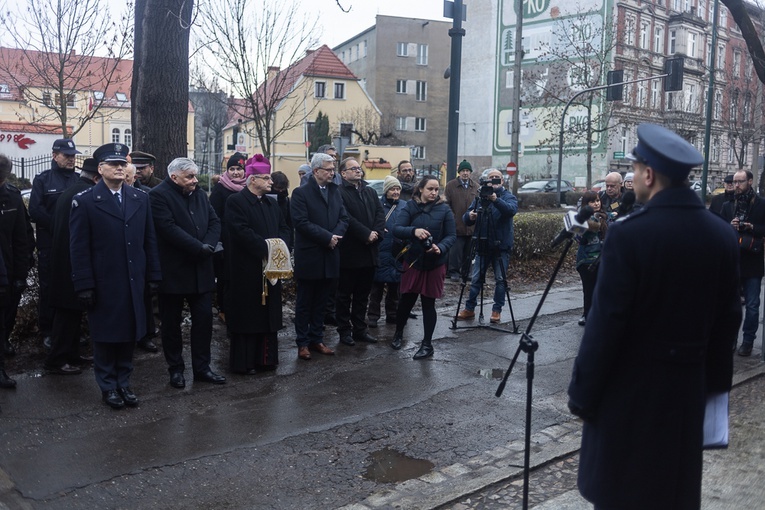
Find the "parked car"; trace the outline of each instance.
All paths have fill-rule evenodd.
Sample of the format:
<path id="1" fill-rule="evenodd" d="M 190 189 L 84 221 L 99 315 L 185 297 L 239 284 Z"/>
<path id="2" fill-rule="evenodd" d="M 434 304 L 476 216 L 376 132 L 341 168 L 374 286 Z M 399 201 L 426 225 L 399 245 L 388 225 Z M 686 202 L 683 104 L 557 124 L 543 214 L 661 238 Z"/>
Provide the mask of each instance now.
<path id="1" fill-rule="evenodd" d="M 598 192 L 606 190 L 605 189 L 605 180 L 599 180 L 595 182 L 591 186 L 590 190 L 594 192 Z"/>
<path id="2" fill-rule="evenodd" d="M 384 180 L 365 180 L 365 183 L 366 181 L 368 187 L 370 187 L 377 193 L 378 197 L 382 197 L 383 193 L 383 188 Z"/>
<path id="3" fill-rule="evenodd" d="M 532 181 L 525 184 L 517 190 L 520 193 L 555 192 L 557 192 L 557 179 L 553 179 L 551 180 Z M 561 192 L 563 193 L 574 190 L 574 186 L 570 181 L 562 180 L 561 183 Z"/>

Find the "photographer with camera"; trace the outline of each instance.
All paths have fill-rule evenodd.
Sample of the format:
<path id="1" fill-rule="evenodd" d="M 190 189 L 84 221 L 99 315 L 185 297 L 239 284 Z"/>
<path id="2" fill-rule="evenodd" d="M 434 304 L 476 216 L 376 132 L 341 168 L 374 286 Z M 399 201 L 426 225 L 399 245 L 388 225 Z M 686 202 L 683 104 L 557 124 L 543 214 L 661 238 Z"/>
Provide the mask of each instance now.
<path id="1" fill-rule="evenodd" d="M 403 272 L 400 285 L 401 296 L 396 314 L 396 330 L 390 346 L 395 350 L 401 349 L 403 341 L 403 331 L 410 313 L 419 295 L 421 300 L 424 328 L 424 337 L 420 347 L 414 356 L 415 360 L 422 359 L 433 355 L 432 338 L 437 318 L 435 300 L 441 297 L 443 292 L 448 253 L 456 239 L 456 230 L 454 216 L 450 208 L 439 194 L 440 185 L 437 176 L 425 175 L 416 185 L 412 200 L 407 202 L 399 214 L 397 223 L 393 230 L 395 237 L 409 241 L 404 257 Z"/>
<path id="2" fill-rule="evenodd" d="M 479 195 L 463 216 L 463 220 L 466 226 L 474 226 L 472 243 L 476 254 L 469 295 L 463 310 L 457 316 L 458 320 L 474 319 L 478 295 L 484 285 L 486 270 L 492 266 L 495 280 L 494 300 L 490 323 L 500 323 L 501 311 L 505 304 L 507 270 L 510 254 L 513 244 L 513 216 L 517 213 L 518 207 L 517 198 L 502 186 L 503 181 L 502 172 L 492 168 L 480 181 Z"/>
<path id="3" fill-rule="evenodd" d="M 733 178 L 734 192 L 734 200 L 726 202 L 723 206 L 721 215 L 738 234 L 740 253 L 740 280 L 745 302 L 745 314 L 743 324 L 743 341 L 737 352 L 741 356 L 750 356 L 758 328 L 761 284 L 765 269 L 765 262 L 763 256 L 763 238 L 765 234 L 765 200 L 757 195 L 752 185 L 753 181 L 753 172 L 741 170 L 735 173 Z"/>

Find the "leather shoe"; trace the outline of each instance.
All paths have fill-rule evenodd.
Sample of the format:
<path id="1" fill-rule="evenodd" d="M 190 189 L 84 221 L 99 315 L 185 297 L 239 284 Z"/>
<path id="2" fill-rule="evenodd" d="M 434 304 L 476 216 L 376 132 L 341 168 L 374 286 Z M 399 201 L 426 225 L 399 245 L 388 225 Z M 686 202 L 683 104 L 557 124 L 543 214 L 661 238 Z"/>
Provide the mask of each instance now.
<path id="1" fill-rule="evenodd" d="M 109 390 L 102 393 L 102 398 L 103 402 L 115 410 L 124 408 L 125 402 L 118 392 L 117 390 Z"/>
<path id="2" fill-rule="evenodd" d="M 311 343 L 308 347 L 309 349 L 322 354 L 327 355 L 333 355 L 335 354 L 334 350 L 328 348 L 325 344 L 321 343 Z"/>
<path id="3" fill-rule="evenodd" d="M 435 353 L 432 345 L 428 345 L 422 344 L 413 357 L 414 360 L 418 360 L 426 358 L 431 356 Z"/>
<path id="4" fill-rule="evenodd" d="M 579 319 L 578 324 L 578 325 L 583 326 L 587 325 L 586 324 L 586 318 L 584 315 Z"/>
<path id="5" fill-rule="evenodd" d="M 135 394 L 129 386 L 124 388 L 118 388 L 117 391 L 124 401 L 125 405 L 130 407 L 134 407 L 138 406 L 139 400 Z"/>
<path id="6" fill-rule="evenodd" d="M 377 339 L 371 336 L 368 332 L 363 332 L 365 333 L 355 335 L 353 338 L 357 341 L 371 343 L 377 343 Z"/>
<path id="7" fill-rule="evenodd" d="M 302 346 L 298 348 L 298 358 L 304 360 L 311 360 L 311 355 L 307 346 Z"/>
<path id="8" fill-rule="evenodd" d="M 137 342 L 137 346 L 141 349 L 147 352 L 154 353 L 158 352 L 159 350 L 156 344 L 150 339 L 145 339 Z"/>
<path id="9" fill-rule="evenodd" d="M 194 374 L 194 382 L 203 382 L 215 384 L 225 384 L 227 379 L 223 376 L 215 373 L 208 369 L 206 372 Z"/>
<path id="10" fill-rule="evenodd" d="M 170 375 L 170 385 L 175 388 L 179 388 L 180 389 L 185 388 L 186 383 L 182 372 L 175 372 Z"/>
<path id="11" fill-rule="evenodd" d="M 46 368 L 47 372 L 51 374 L 62 375 L 74 375 L 79 374 L 83 371 L 79 367 L 73 366 L 69 364 L 65 364 L 58 367 L 52 367 Z"/>
<path id="12" fill-rule="evenodd" d="M 401 331 L 396 331 L 390 345 L 394 350 L 400 350 L 402 346 L 403 338 L 403 332 Z"/>
<path id="13" fill-rule="evenodd" d="M 753 346 L 753 343 L 743 342 L 745 343 L 742 343 L 737 352 L 738 355 L 742 357 L 747 357 L 751 355 Z"/>
<path id="14" fill-rule="evenodd" d="M 410 312 L 408 316 L 409 318 L 413 319 L 417 319 L 418 315 Z"/>
<path id="15" fill-rule="evenodd" d="M 344 335 L 340 335 L 340 342 L 343 344 L 350 346 L 354 346 L 355 342 L 352 336 L 348 334 L 342 334 Z"/>
<path id="16" fill-rule="evenodd" d="M 501 318 L 501 312 L 497 311 L 492 311 L 490 319 L 490 323 L 494 323 L 495 324 L 500 322 Z"/>
<path id="17" fill-rule="evenodd" d="M 475 312 L 470 310 L 464 309 L 464 310 L 460 311 L 458 315 L 457 316 L 457 320 L 471 320 L 475 318 Z"/>
<path id="18" fill-rule="evenodd" d="M 8 376 L 5 370 L 0 369 L 0 388 L 12 389 L 16 387 L 16 381 Z"/>

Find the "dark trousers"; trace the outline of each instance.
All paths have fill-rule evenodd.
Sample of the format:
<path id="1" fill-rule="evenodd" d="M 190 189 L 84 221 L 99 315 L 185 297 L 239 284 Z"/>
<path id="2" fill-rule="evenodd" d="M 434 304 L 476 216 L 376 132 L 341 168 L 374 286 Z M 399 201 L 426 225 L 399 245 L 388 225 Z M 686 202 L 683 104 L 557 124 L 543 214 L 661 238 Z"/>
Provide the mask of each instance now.
<path id="1" fill-rule="evenodd" d="M 325 307 L 334 279 L 320 279 L 316 280 L 298 279 L 297 284 L 295 315 L 295 322 L 296 342 L 298 347 L 307 346 L 311 343 L 323 343 L 323 331 Z"/>
<path id="2" fill-rule="evenodd" d="M 102 392 L 130 386 L 129 380 L 133 370 L 133 355 L 135 342 L 101 342 L 93 341 L 94 374 L 97 383 Z"/>
<path id="3" fill-rule="evenodd" d="M 471 261 L 469 260 L 471 243 L 472 236 L 458 235 L 454 244 L 450 249 L 448 255 L 448 268 L 447 275 L 450 276 L 468 274 L 467 269 L 469 268 Z"/>
<path id="4" fill-rule="evenodd" d="M 596 283 L 597 275 L 597 267 L 595 270 L 591 270 L 591 264 L 582 264 L 576 267 L 582 281 L 583 297 L 583 316 L 586 318 L 592 303 L 592 300 Z"/>
<path id="5" fill-rule="evenodd" d="M 15 326 L 18 309 L 19 304 L 23 293 L 18 291 L 11 285 L 9 292 L 8 305 L 3 309 L 4 325 L 4 332 L 2 338 L 7 344 Z"/>
<path id="6" fill-rule="evenodd" d="M 225 313 L 226 299 L 226 294 L 228 286 L 228 282 L 225 278 L 224 252 L 220 252 L 213 255 L 213 264 L 216 281 L 216 306 L 219 312 Z"/>
<path id="7" fill-rule="evenodd" d="M 50 249 L 38 249 L 38 276 L 39 290 L 38 313 L 38 327 L 41 334 L 46 335 L 50 333 L 52 329 L 53 317 L 54 310 L 51 305 L 50 296 L 51 268 L 50 253 Z"/>
<path id="8" fill-rule="evenodd" d="M 144 342 L 155 337 L 156 326 L 155 319 L 155 300 L 157 299 L 156 294 L 152 294 L 147 283 L 145 286 L 144 299 L 146 322 L 146 335 L 139 341 Z"/>
<path id="9" fill-rule="evenodd" d="M 423 318 L 424 334 L 423 341 L 427 343 L 431 343 L 437 320 L 437 312 L 435 306 L 435 298 L 430 298 L 413 293 L 406 293 L 401 295 L 397 316 L 396 328 L 397 332 L 403 332 L 411 311 L 413 308 L 419 295 L 421 303 Z"/>
<path id="10" fill-rule="evenodd" d="M 396 312 L 399 300 L 399 282 L 373 282 L 369 298 L 367 316 L 370 321 L 378 321 L 381 316 L 381 305 L 384 292 L 385 294 L 385 307 L 386 321 L 393 324 L 396 320 Z M 387 286 L 387 292 L 384 291 Z"/>
<path id="11" fill-rule="evenodd" d="M 80 354 L 80 343 L 82 311 L 60 308 L 55 308 L 51 336 L 51 350 L 46 359 L 45 364 L 46 368 L 57 368 L 77 360 Z"/>
<path id="12" fill-rule="evenodd" d="M 351 333 L 355 336 L 364 334 L 367 330 L 366 315 L 368 302 L 376 267 L 364 267 L 362 268 L 342 268 L 338 284 L 336 299 L 336 318 L 338 325 L 337 330 L 340 335 Z"/>
<path id="13" fill-rule="evenodd" d="M 188 302 L 191 315 L 191 323 L 190 340 L 193 373 L 204 373 L 210 369 L 211 355 L 210 350 L 212 330 L 212 292 L 197 294 L 159 294 L 159 303 L 160 319 L 162 324 L 161 333 L 164 354 L 167 362 L 169 373 L 183 372 L 185 368 L 182 352 L 183 346 L 181 326 L 184 301 Z"/>

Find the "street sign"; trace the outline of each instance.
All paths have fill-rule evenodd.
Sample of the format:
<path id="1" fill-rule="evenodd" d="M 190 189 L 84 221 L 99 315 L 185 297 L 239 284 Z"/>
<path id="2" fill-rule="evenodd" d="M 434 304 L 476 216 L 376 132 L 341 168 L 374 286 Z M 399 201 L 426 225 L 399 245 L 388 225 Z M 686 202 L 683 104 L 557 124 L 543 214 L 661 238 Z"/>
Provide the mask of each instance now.
<path id="1" fill-rule="evenodd" d="M 444 0 L 444 13 L 443 15 L 445 18 L 454 19 L 454 1 Z M 464 4 L 462 4 L 462 22 L 467 20 L 466 12 L 468 7 Z"/>
<path id="2" fill-rule="evenodd" d="M 613 159 L 624 159 L 625 155 L 626 154 L 622 151 L 617 151 L 613 153 Z"/>
<path id="3" fill-rule="evenodd" d="M 507 165 L 506 169 L 508 176 L 512 176 L 516 175 L 517 171 L 517 164 L 513 162 L 509 162 Z"/>

